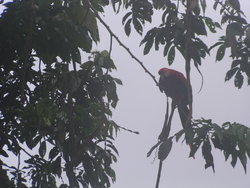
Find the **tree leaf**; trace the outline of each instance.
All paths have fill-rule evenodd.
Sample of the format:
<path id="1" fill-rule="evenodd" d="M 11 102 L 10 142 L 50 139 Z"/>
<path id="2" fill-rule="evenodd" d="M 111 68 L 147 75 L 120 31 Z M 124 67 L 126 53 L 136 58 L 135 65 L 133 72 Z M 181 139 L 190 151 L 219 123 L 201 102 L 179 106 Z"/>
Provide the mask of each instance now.
<path id="1" fill-rule="evenodd" d="M 39 155 L 43 158 L 45 156 L 46 152 L 46 142 L 44 141 L 42 142 L 41 143 L 39 149 Z"/>
<path id="2" fill-rule="evenodd" d="M 130 18 L 126 23 L 124 28 L 125 30 L 126 35 L 129 36 L 131 32 L 131 23 L 132 19 Z"/>
<path id="3" fill-rule="evenodd" d="M 141 22 L 137 19 L 133 18 L 133 22 L 135 30 L 141 35 L 142 35 L 142 32 L 143 30 Z"/>
<path id="4" fill-rule="evenodd" d="M 145 55 L 149 53 L 150 49 L 151 49 L 154 42 L 154 36 L 153 35 L 149 35 L 147 38 L 147 41 L 144 48 L 143 54 Z"/>
<path id="5" fill-rule="evenodd" d="M 209 167 L 212 167 L 213 171 L 215 172 L 214 166 L 213 157 L 211 153 L 211 145 L 208 139 L 208 138 L 203 142 L 202 149 L 202 153 L 204 158 L 206 162 L 205 167 L 205 169 Z"/>
<path id="6" fill-rule="evenodd" d="M 223 44 L 218 48 L 216 56 L 216 61 L 221 61 L 223 58 L 225 54 L 225 47 Z"/>
<path id="7" fill-rule="evenodd" d="M 227 81 L 231 79 L 232 77 L 239 69 L 240 68 L 236 67 L 230 70 L 226 73 L 225 81 Z"/>
<path id="8" fill-rule="evenodd" d="M 247 165 L 246 167 L 247 163 L 247 158 L 245 152 L 244 153 L 240 153 L 238 156 L 244 169 L 245 173 L 247 172 Z"/>
<path id="9" fill-rule="evenodd" d="M 237 35 L 241 36 L 244 35 L 244 31 L 241 25 L 242 24 L 240 24 L 236 22 L 232 22 L 234 23 L 229 23 L 231 24 L 227 25 L 226 32 L 227 36 L 228 34 L 233 35 Z"/>
<path id="10" fill-rule="evenodd" d="M 216 26 L 212 19 L 210 18 L 205 18 L 205 22 L 210 31 L 210 32 L 215 33 L 216 33 L 216 29 L 215 31 Z"/>
<path id="11" fill-rule="evenodd" d="M 242 76 L 240 69 L 236 74 L 234 82 L 235 86 L 239 89 L 242 87 L 243 83 L 243 74 Z"/>
<path id="12" fill-rule="evenodd" d="M 113 79 L 117 84 L 122 85 L 123 85 L 121 80 L 117 78 L 113 78 Z"/>
<path id="13" fill-rule="evenodd" d="M 217 46 L 220 45 L 225 44 L 222 42 L 216 42 L 215 44 L 211 46 L 208 50 L 210 51 Z"/>
<path id="14" fill-rule="evenodd" d="M 228 0 L 229 3 L 232 7 L 233 8 L 238 11 L 240 11 L 240 4 L 238 0 Z"/>
<path id="15" fill-rule="evenodd" d="M 170 152 L 172 147 L 172 139 L 168 139 L 162 143 L 159 148 L 158 155 L 158 159 L 162 161 L 166 159 Z"/>
<path id="16" fill-rule="evenodd" d="M 243 63 L 242 60 L 237 60 L 239 59 L 235 60 L 234 60 L 231 65 L 231 69 L 235 68 L 236 67 L 240 64 Z"/>
<path id="17" fill-rule="evenodd" d="M 175 48 L 176 47 L 172 46 L 169 51 L 168 54 L 168 64 L 170 65 L 174 62 L 175 56 Z"/>
<path id="18" fill-rule="evenodd" d="M 183 128 L 182 130 L 175 134 L 176 140 L 177 143 L 181 137 L 185 132 L 185 130 Z"/>
<path id="19" fill-rule="evenodd" d="M 232 157 L 231 164 L 233 168 L 234 168 L 237 162 L 237 155 L 234 153 L 232 153 L 231 156 Z"/>
<path id="20" fill-rule="evenodd" d="M 129 12 L 123 17 L 122 22 L 123 26 L 125 22 L 130 15 L 132 15 L 132 12 Z"/>
<path id="21" fill-rule="evenodd" d="M 193 142 L 191 142 L 187 140 L 187 143 L 193 143 L 191 145 L 191 149 L 189 155 L 189 157 L 194 157 L 195 155 L 195 154 L 199 148 L 202 142 L 202 138 L 200 137 L 196 137 L 191 141 Z M 185 136 L 187 137 L 186 134 Z"/>
<path id="22" fill-rule="evenodd" d="M 164 48 L 164 53 L 163 53 L 165 57 L 168 53 L 169 49 L 172 44 L 172 42 L 167 42 Z"/>
<path id="23" fill-rule="evenodd" d="M 59 152 L 56 146 L 52 148 L 49 153 L 49 157 L 52 161 L 59 153 Z"/>
<path id="24" fill-rule="evenodd" d="M 198 20 L 196 17 L 192 17 L 192 28 L 194 32 L 198 35 L 207 35 L 207 33 L 205 25 L 202 19 L 199 18 Z"/>

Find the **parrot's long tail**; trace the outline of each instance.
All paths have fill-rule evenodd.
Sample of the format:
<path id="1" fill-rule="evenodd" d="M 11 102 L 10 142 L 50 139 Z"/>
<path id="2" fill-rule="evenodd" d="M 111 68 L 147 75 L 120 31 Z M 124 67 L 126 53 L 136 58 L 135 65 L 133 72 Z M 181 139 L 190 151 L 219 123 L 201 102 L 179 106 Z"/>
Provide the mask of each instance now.
<path id="1" fill-rule="evenodd" d="M 187 105 L 183 104 L 179 105 L 178 106 L 178 110 L 182 125 L 184 129 L 191 127 L 191 124 L 190 119 L 188 122 L 189 110 L 189 109 Z"/>

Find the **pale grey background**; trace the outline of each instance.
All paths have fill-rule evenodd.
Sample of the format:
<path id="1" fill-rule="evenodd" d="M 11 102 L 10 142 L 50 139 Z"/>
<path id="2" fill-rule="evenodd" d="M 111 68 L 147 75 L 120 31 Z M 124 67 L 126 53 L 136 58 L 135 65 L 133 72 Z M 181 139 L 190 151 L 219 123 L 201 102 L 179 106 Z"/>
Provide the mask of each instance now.
<path id="1" fill-rule="evenodd" d="M 146 158 L 146 154 L 151 147 L 156 143 L 163 124 L 166 105 L 166 98 L 164 94 L 160 93 L 152 80 L 132 58 L 114 41 L 113 46 L 112 56 L 119 70 L 113 74 L 123 80 L 124 85 L 118 88 L 119 96 L 120 100 L 118 106 L 114 112 L 114 119 L 120 125 L 140 132 L 139 136 L 123 131 L 119 132 L 116 142 L 120 155 L 118 163 L 114 165 L 117 175 L 117 181 L 111 188 L 151 188 L 155 187 L 156 178 L 158 167 L 158 160 L 154 160 L 154 154 L 151 158 Z M 201 83 L 201 78 L 197 71 L 192 66 L 192 78 L 194 101 L 194 118 L 211 118 L 216 123 L 220 124 L 227 121 L 238 122 L 249 126 L 250 114 L 250 101 L 248 100 L 250 95 L 250 88 L 245 85 L 240 90 L 234 87 L 233 81 L 224 83 L 225 74 L 232 64 L 227 54 L 222 62 L 215 62 L 215 50 L 211 55 L 202 62 L 201 70 L 204 77 L 204 85 L 201 92 L 198 93 Z M 243 169 L 239 161 L 235 168 L 231 167 L 230 160 L 225 162 L 223 153 L 218 150 L 213 150 L 215 167 L 216 173 L 214 174 L 211 168 L 204 170 L 204 163 L 200 150 L 196 155 L 196 159 L 188 158 L 189 148 L 186 144 L 180 142 L 175 144 L 169 156 L 164 162 L 160 187 L 184 188 L 217 188 L 222 187 L 233 188 L 237 187 L 244 188 L 250 188 L 250 182 L 249 174 L 245 174 Z M 115 16 L 111 11 L 104 13 L 103 17 L 111 28 L 136 56 L 140 58 L 152 73 L 158 77 L 157 72 L 162 67 L 168 67 L 166 58 L 162 57 L 162 51 L 155 52 L 153 49 L 148 56 L 142 56 L 143 48 L 139 48 L 139 44 L 141 40 L 140 36 L 133 31 L 130 37 L 125 36 L 121 22 L 121 17 L 124 13 Z M 109 34 L 103 29 L 101 29 L 101 43 L 97 49 L 108 49 L 109 45 Z M 177 54 L 174 64 L 171 68 L 184 72 L 184 59 Z M 181 129 L 179 118 L 176 112 L 172 127 L 172 134 Z M 204 37 L 204 41 L 208 44 L 212 44 L 224 33 L 220 33 L 212 36 Z M 247 16 L 249 23 L 250 13 L 248 11 L 250 4 L 247 0 L 241 0 L 241 5 Z M 216 12 L 211 10 L 206 13 L 219 21 L 220 21 Z M 160 16 L 156 14 L 154 22 L 158 26 L 160 22 Z M 211 2 L 207 1 L 211 8 Z M 248 163 L 247 168 L 250 169 Z"/>
<path id="2" fill-rule="evenodd" d="M 117 176 L 117 181 L 111 188 L 153 188 L 155 184 L 158 167 L 158 160 L 154 160 L 154 154 L 150 158 L 146 158 L 146 154 L 151 147 L 156 143 L 163 124 L 166 105 L 166 98 L 164 94 L 160 93 L 152 80 L 132 58 L 114 40 L 113 45 L 112 56 L 118 69 L 113 75 L 122 80 L 124 85 L 118 88 L 118 92 L 120 100 L 113 116 L 114 120 L 120 125 L 140 132 L 140 135 L 136 135 L 123 131 L 118 134 L 116 141 L 116 145 L 120 154 L 118 161 L 114 166 Z M 198 93 L 201 83 L 201 78 L 197 71 L 192 66 L 192 80 L 194 100 L 194 107 L 193 118 L 211 118 L 216 123 L 220 124 L 227 121 L 238 122 L 249 126 L 250 114 L 250 102 L 249 100 L 250 88 L 245 85 L 239 90 L 233 86 L 233 82 L 224 82 L 225 74 L 231 65 L 231 61 L 228 57 L 224 58 L 222 62 L 215 63 L 215 52 L 204 60 L 201 68 L 204 78 L 204 85 L 202 91 Z M 160 187 L 183 188 L 221 188 L 225 187 L 230 188 L 250 188 L 250 182 L 249 174 L 245 174 L 240 162 L 236 165 L 235 169 L 231 168 L 230 161 L 225 162 L 223 154 L 217 150 L 213 150 L 216 171 L 215 175 L 210 168 L 206 170 L 204 168 L 204 162 L 200 150 L 196 155 L 196 159 L 188 158 L 189 148 L 186 144 L 180 142 L 174 143 L 173 148 L 169 156 L 164 162 L 161 180 Z M 123 13 L 116 15 L 109 8 L 108 11 L 102 16 L 111 28 L 130 49 L 134 54 L 142 60 L 147 68 L 158 78 L 157 72 L 162 67 L 168 67 L 166 58 L 162 57 L 162 51 L 155 52 L 153 49 L 148 56 L 142 56 L 143 48 L 139 48 L 139 44 L 142 38 L 133 31 L 131 37 L 126 37 L 121 22 Z M 109 33 L 101 26 L 101 43 L 94 47 L 94 50 L 98 50 L 109 49 Z M 171 67 L 184 73 L 184 59 L 177 54 L 174 64 Z M 179 118 L 176 112 L 172 125 L 172 134 L 181 129 Z M 241 0 L 242 9 L 246 14 L 250 23 L 250 13 L 248 11 L 250 4 L 248 0 Z M 222 33 L 211 36 L 205 37 L 204 41 L 209 44 L 213 44 Z M 154 18 L 154 24 L 159 25 L 160 21 L 160 14 L 156 14 Z M 218 14 L 212 10 L 206 13 L 213 16 L 218 19 Z M 15 163 L 15 159 L 11 158 L 10 160 Z M 212 4 L 208 0 L 207 4 Z"/>

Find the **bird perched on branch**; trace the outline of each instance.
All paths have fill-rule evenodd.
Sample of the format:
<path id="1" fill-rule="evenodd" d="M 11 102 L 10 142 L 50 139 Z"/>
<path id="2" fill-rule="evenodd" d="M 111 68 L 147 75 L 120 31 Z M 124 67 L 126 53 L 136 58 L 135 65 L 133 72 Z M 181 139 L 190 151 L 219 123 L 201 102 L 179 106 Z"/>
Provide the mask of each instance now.
<path id="1" fill-rule="evenodd" d="M 188 81 L 182 73 L 172 69 L 165 68 L 161 68 L 158 73 L 159 73 L 160 77 L 159 82 L 159 87 L 162 93 L 164 91 L 167 96 L 171 98 L 174 105 L 176 105 L 178 110 L 182 125 L 184 129 L 185 129 L 191 126 L 190 118 L 189 117 L 189 113 L 190 111 L 188 107 L 191 97 L 190 95 L 189 97 L 190 87 Z"/>

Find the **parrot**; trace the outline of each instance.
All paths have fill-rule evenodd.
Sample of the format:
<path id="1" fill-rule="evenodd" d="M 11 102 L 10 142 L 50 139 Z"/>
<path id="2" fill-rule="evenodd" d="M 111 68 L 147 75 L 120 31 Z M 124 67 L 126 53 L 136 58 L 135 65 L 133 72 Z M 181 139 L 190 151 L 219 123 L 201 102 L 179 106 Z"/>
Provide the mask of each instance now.
<path id="1" fill-rule="evenodd" d="M 161 92 L 165 92 L 166 96 L 171 98 L 173 103 L 177 106 L 178 111 L 183 128 L 185 129 L 191 126 L 191 122 L 189 120 L 188 122 L 189 113 L 190 111 L 188 107 L 190 100 L 189 96 L 190 88 L 188 80 L 185 77 L 181 72 L 172 69 L 166 68 L 162 68 L 157 72 L 160 76 L 159 83 L 159 87 Z"/>

